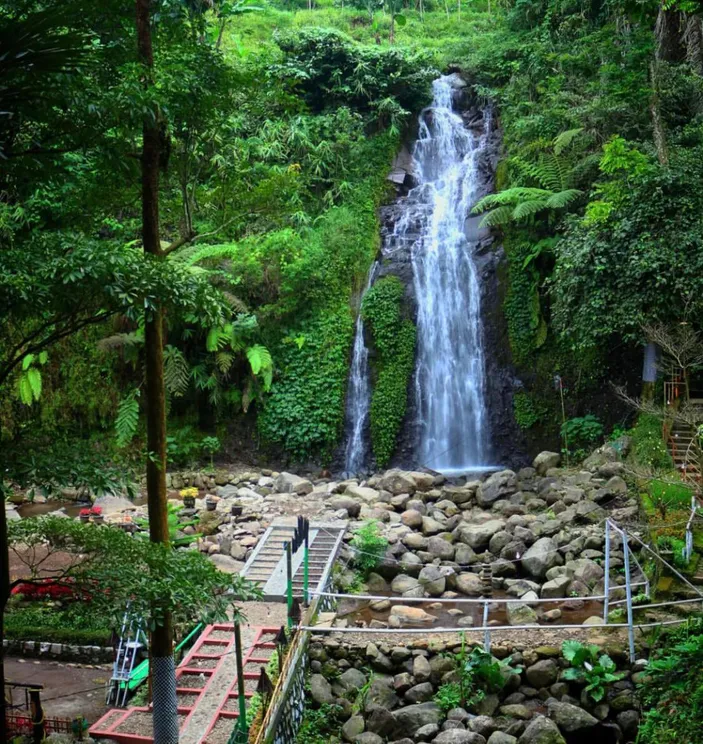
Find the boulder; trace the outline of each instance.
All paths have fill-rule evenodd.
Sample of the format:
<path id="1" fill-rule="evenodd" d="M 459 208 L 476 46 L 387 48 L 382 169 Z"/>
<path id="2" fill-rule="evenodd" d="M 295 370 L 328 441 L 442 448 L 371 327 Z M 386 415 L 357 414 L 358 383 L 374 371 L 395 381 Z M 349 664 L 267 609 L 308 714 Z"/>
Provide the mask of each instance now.
<path id="1" fill-rule="evenodd" d="M 518 490 L 518 483 L 516 474 L 510 470 L 504 470 L 492 474 L 485 482 L 481 483 L 476 492 L 476 500 L 479 506 L 484 507 L 491 507 L 497 500 L 508 498 Z"/>
<path id="2" fill-rule="evenodd" d="M 454 559 L 455 553 L 455 547 L 447 540 L 439 536 L 429 537 L 428 542 L 427 551 L 434 557 L 444 561 L 450 561 Z"/>
<path id="3" fill-rule="evenodd" d="M 540 592 L 540 596 L 545 599 L 550 598 L 563 598 L 567 596 L 567 589 L 570 583 L 570 579 L 566 576 L 559 576 L 543 584 Z"/>
<path id="4" fill-rule="evenodd" d="M 543 578 L 548 570 L 562 561 L 561 557 L 557 551 L 557 546 L 551 538 L 544 537 L 537 540 L 526 552 L 522 557 L 521 564 L 524 570 L 530 575 L 536 578 Z"/>
<path id="5" fill-rule="evenodd" d="M 414 481 L 417 491 L 427 491 L 433 488 L 435 480 L 435 476 L 430 473 L 427 473 L 415 471 L 411 471 L 404 474 Z"/>
<path id="6" fill-rule="evenodd" d="M 385 739 L 395 736 L 398 731 L 397 725 L 391 711 L 381 708 L 377 708 L 368 715 L 366 721 L 366 730 L 370 732 L 378 735 Z"/>
<path id="7" fill-rule="evenodd" d="M 434 694 L 434 689 L 431 682 L 422 682 L 410 688 L 405 694 L 405 699 L 411 703 L 422 703 L 431 700 Z"/>
<path id="8" fill-rule="evenodd" d="M 414 736 L 415 732 L 422 727 L 431 724 L 438 725 L 443 716 L 441 711 L 435 702 L 427 702 L 407 706 L 394 711 L 393 715 L 400 729 L 406 734 L 410 736 Z"/>
<path id="9" fill-rule="evenodd" d="M 364 732 L 365 726 L 364 718 L 356 714 L 347 720 L 342 727 L 342 734 L 344 739 L 351 744 L 355 744 L 358 736 Z"/>
<path id="10" fill-rule="evenodd" d="M 345 494 L 353 498 L 358 499 L 368 504 L 371 504 L 379 500 L 379 492 L 372 488 L 350 485 L 345 489 Z"/>
<path id="11" fill-rule="evenodd" d="M 639 723 L 639 714 L 634 710 L 627 710 L 618 714 L 616 720 L 627 739 L 634 739 L 637 735 Z"/>
<path id="12" fill-rule="evenodd" d="M 327 501 L 327 505 L 332 509 L 337 510 L 343 509 L 347 511 L 349 517 L 353 518 L 358 517 L 361 507 L 360 503 L 349 496 L 343 495 L 334 495 Z"/>
<path id="13" fill-rule="evenodd" d="M 488 546 L 492 537 L 497 533 L 503 530 L 505 526 L 505 522 L 499 518 L 494 520 L 490 520 L 482 524 L 472 524 L 461 528 L 460 533 L 460 539 L 474 550 L 482 550 Z M 505 544 L 510 541 L 509 539 Z"/>
<path id="14" fill-rule="evenodd" d="M 479 575 L 472 573 L 461 573 L 456 578 L 456 585 L 457 591 L 470 596 L 480 596 L 484 591 L 483 583 Z"/>
<path id="15" fill-rule="evenodd" d="M 434 739 L 434 743 L 439 744 L 486 744 L 485 738 L 476 733 L 467 731 L 462 728 L 451 728 L 451 729 L 443 731 Z"/>
<path id="16" fill-rule="evenodd" d="M 308 480 L 296 475 L 282 471 L 274 480 L 274 490 L 278 493 L 294 493 L 300 495 L 306 495 L 313 491 L 313 484 Z"/>
<path id="17" fill-rule="evenodd" d="M 382 489 L 388 491 L 394 495 L 405 494 L 414 494 L 416 490 L 416 482 L 410 473 L 394 469 L 387 471 L 381 479 L 380 484 Z"/>
<path id="18" fill-rule="evenodd" d="M 414 737 L 416 741 L 422 742 L 431 741 L 439 732 L 439 725 L 431 723 L 421 727 L 415 733 Z"/>
<path id="19" fill-rule="evenodd" d="M 383 744 L 383 738 L 377 734 L 370 732 L 364 732 L 356 737 L 356 744 Z"/>
<path id="20" fill-rule="evenodd" d="M 438 567 L 430 565 L 423 568 L 420 572 L 418 578 L 419 583 L 423 586 L 426 593 L 432 597 L 438 597 L 443 594 L 446 588 L 446 578 L 445 571 Z"/>
<path id="21" fill-rule="evenodd" d="M 428 626 L 437 621 L 437 617 L 428 613 L 419 607 L 413 607 L 402 605 L 394 605 L 391 609 L 389 620 L 389 626 L 395 628 L 413 626 Z"/>
<path id="22" fill-rule="evenodd" d="M 415 597 L 424 597 L 424 591 L 422 586 L 417 579 L 403 574 L 400 574 L 394 578 L 391 584 L 391 587 L 393 594 L 402 596 Z"/>
<path id="23" fill-rule="evenodd" d="M 530 720 L 532 717 L 532 712 L 527 706 L 517 703 L 519 704 L 512 704 L 504 705 L 499 708 L 499 713 L 502 715 L 512 719 L 525 720 Z"/>
<path id="24" fill-rule="evenodd" d="M 551 700 L 548 705 L 548 716 L 556 723 L 560 730 L 568 734 L 593 728 L 598 724 L 598 720 L 589 713 L 580 707 L 566 702 L 559 702 L 555 700 Z"/>
<path id="25" fill-rule="evenodd" d="M 399 699 L 392 688 L 388 685 L 388 680 L 380 677 L 373 680 L 366 695 L 364 703 L 364 712 L 370 713 L 377 709 L 392 710 L 397 707 L 399 703 Z"/>
<path id="26" fill-rule="evenodd" d="M 310 693 L 312 698 L 320 705 L 333 703 L 335 699 L 331 686 L 322 674 L 312 674 L 310 678 Z"/>
<path id="27" fill-rule="evenodd" d="M 356 691 L 362 688 L 366 683 L 367 679 L 365 674 L 358 669 L 352 667 L 341 674 L 337 682 L 342 688 L 344 692 Z"/>
<path id="28" fill-rule="evenodd" d="M 548 687 L 557 681 L 559 673 L 559 669 L 556 662 L 552 659 L 543 659 L 528 667 L 525 673 L 526 678 L 530 685 L 538 689 Z"/>
<path id="29" fill-rule="evenodd" d="M 587 558 L 580 558 L 566 564 L 567 576 L 571 576 L 574 580 L 579 581 L 588 586 L 592 586 L 597 581 L 604 577 L 604 569 L 594 561 Z"/>
<path id="30" fill-rule="evenodd" d="M 439 533 L 445 531 L 445 525 L 433 518 L 429 517 L 423 517 L 422 522 L 422 533 L 426 536 L 431 536 Z M 434 513 L 438 515 L 438 512 Z"/>
<path id="31" fill-rule="evenodd" d="M 531 721 L 522 735 L 519 739 L 518 744 L 566 744 L 566 743 L 557 726 L 554 722 L 544 716 L 537 716 Z"/>
<path id="32" fill-rule="evenodd" d="M 533 466 L 537 475 L 542 476 L 546 475 L 547 471 L 558 466 L 562 455 L 558 453 L 547 451 L 543 451 L 537 455 L 533 462 Z"/>
<path id="33" fill-rule="evenodd" d="M 487 744 L 517 744 L 517 738 L 501 731 L 494 731 L 488 739 Z"/>
<path id="34" fill-rule="evenodd" d="M 418 529 L 422 527 L 423 516 L 420 512 L 413 509 L 405 510 L 401 515 L 401 523 L 412 529 Z"/>
<path id="35" fill-rule="evenodd" d="M 526 604 L 510 602 L 512 603 L 507 604 L 507 614 L 508 624 L 515 626 L 520 625 L 526 625 L 537 624 L 537 616 L 535 611 Z"/>
<path id="36" fill-rule="evenodd" d="M 412 670 L 413 675 L 418 682 L 423 682 L 429 680 L 431 676 L 431 668 L 428 659 L 424 656 L 418 656 L 414 658 Z"/>

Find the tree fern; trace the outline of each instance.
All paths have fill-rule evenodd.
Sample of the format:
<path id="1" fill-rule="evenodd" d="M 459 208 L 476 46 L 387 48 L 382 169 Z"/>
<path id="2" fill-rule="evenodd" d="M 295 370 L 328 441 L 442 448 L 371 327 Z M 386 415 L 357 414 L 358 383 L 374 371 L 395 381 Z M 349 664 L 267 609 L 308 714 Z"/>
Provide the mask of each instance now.
<path id="1" fill-rule="evenodd" d="M 135 389 L 122 399 L 118 407 L 117 416 L 115 424 L 116 436 L 116 442 L 118 447 L 125 447 L 133 438 L 136 433 L 139 417 L 139 406 L 138 402 L 139 390 Z"/>
<path id="2" fill-rule="evenodd" d="M 164 348 L 164 380 L 165 386 L 168 392 L 176 397 L 180 397 L 184 395 L 188 387 L 191 373 L 190 366 L 183 353 L 176 347 L 169 345 Z"/>

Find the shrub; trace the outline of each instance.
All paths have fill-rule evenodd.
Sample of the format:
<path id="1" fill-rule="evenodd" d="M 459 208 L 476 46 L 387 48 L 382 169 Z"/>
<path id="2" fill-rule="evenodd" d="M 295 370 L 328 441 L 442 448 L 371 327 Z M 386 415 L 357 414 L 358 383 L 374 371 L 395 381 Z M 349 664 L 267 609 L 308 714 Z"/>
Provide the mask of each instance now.
<path id="1" fill-rule="evenodd" d="M 378 566 L 382 560 L 388 545 L 388 540 L 380 534 L 379 526 L 376 521 L 371 520 L 366 522 L 354 535 L 352 539 L 352 545 L 356 550 L 354 558 L 354 563 L 365 577 Z"/>
<path id="2" fill-rule="evenodd" d="M 571 640 L 563 642 L 562 651 L 564 657 L 572 666 L 564 672 L 564 679 L 585 684 L 585 691 L 595 703 L 600 702 L 604 697 L 609 685 L 623 678 L 623 673 L 617 673 L 615 662 L 606 654 L 601 654 L 599 646 L 591 645 L 585 645 L 577 641 Z"/>

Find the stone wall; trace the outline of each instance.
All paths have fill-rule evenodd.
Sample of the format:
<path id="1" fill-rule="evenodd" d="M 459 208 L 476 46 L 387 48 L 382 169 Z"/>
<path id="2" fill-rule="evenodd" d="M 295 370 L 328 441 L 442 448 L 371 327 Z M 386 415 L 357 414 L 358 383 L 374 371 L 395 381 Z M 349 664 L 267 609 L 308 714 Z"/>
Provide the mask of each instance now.
<path id="1" fill-rule="evenodd" d="M 646 662 L 640 660 L 630 667 L 621 648 L 606 648 L 622 673 L 622 678 L 610 685 L 602 701 L 596 703 L 587 694 L 584 686 L 565 679 L 564 673 L 569 665 L 558 647 L 546 646 L 530 649 L 518 644 L 502 643 L 492 649 L 494 657 L 509 661 L 520 673 L 506 676 L 506 686 L 498 693 L 487 694 L 475 705 L 444 711 L 433 701 L 440 684 L 457 680 L 456 659 L 461 647 L 461 641 L 439 642 L 420 640 L 404 645 L 391 642 L 359 644 L 342 640 L 316 638 L 311 643 L 310 688 L 313 705 L 338 704 L 341 711 L 343 739 L 351 744 L 382 744 L 386 742 L 456 744 L 563 744 L 634 742 L 636 737 L 639 715 L 634 683 L 643 676 Z"/>
<path id="2" fill-rule="evenodd" d="M 27 658 L 45 658 L 53 660 L 90 664 L 112 664 L 114 657 L 114 652 L 111 647 L 87 646 L 37 641 L 26 641 L 3 639 L 3 649 L 5 654 L 19 656 Z"/>

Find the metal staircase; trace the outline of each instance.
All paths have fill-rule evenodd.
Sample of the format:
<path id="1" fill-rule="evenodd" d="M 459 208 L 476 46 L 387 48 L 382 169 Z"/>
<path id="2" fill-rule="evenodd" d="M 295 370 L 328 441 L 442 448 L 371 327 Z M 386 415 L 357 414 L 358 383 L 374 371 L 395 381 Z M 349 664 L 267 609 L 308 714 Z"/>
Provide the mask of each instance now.
<path id="1" fill-rule="evenodd" d="M 285 547 L 287 543 L 292 541 L 296 524 L 291 520 L 281 519 L 274 522 L 268 529 L 240 573 L 245 577 L 261 586 L 265 600 L 283 601 L 286 597 L 286 564 Z M 312 522 L 310 526 L 309 541 L 309 591 L 314 591 L 324 585 L 339 551 L 346 528 L 346 522 L 322 523 Z M 304 567 L 304 549 L 302 545 L 295 553 L 292 560 L 294 597 L 303 598 Z"/>
<path id="2" fill-rule="evenodd" d="M 126 704 L 129 690 L 129 684 L 135 669 L 139 662 L 139 651 L 147 646 L 147 638 L 142 627 L 143 623 L 142 618 L 138 617 L 128 609 L 124 615 L 111 678 L 109 684 L 105 704 L 123 708 Z"/>

